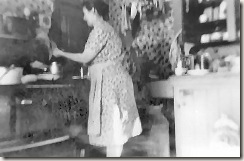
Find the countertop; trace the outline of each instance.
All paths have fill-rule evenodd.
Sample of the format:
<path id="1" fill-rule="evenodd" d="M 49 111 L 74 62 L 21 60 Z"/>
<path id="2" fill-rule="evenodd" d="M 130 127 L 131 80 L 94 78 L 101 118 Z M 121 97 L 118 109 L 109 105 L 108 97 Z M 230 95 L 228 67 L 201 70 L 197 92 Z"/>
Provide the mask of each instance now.
<path id="1" fill-rule="evenodd" d="M 240 86 L 240 73 L 236 73 L 226 72 L 224 73 L 209 73 L 205 75 L 197 76 L 190 75 L 178 76 L 171 76 L 169 79 L 165 80 L 156 81 L 148 83 L 147 86 L 149 90 L 152 97 L 159 98 L 172 98 L 174 97 L 174 93 L 173 91 L 175 86 L 198 86 L 207 85 L 213 87 L 213 88 L 218 85 L 233 86 L 233 85 L 238 86 Z"/>
<path id="2" fill-rule="evenodd" d="M 189 84 L 190 85 L 197 84 L 199 85 L 208 83 L 215 84 L 220 84 L 224 83 L 225 85 L 239 83 L 240 85 L 240 73 L 237 73 L 226 72 L 222 73 L 210 73 L 205 75 L 199 76 L 185 75 L 187 76 L 175 76 L 170 78 L 170 82 L 171 80 L 174 86 L 183 84 L 185 85 Z"/>
<path id="3" fill-rule="evenodd" d="M 21 84 L 5 85 L 0 85 L 0 89 L 9 88 L 65 88 L 74 87 L 76 84 L 81 83 L 89 80 L 85 79 L 61 79 L 59 80 L 54 81 L 44 80 L 40 80 L 38 81 L 25 84 Z"/>

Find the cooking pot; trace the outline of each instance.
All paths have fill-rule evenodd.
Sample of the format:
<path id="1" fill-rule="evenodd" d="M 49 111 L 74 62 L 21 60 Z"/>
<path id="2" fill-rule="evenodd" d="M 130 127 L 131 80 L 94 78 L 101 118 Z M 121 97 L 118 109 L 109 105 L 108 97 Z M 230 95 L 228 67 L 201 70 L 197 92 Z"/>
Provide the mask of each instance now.
<path id="1" fill-rule="evenodd" d="M 14 67 L 13 65 L 9 67 L 0 66 L 0 85 L 8 85 L 19 84 L 21 83 L 21 79 L 23 75 L 23 68 L 19 67 Z"/>

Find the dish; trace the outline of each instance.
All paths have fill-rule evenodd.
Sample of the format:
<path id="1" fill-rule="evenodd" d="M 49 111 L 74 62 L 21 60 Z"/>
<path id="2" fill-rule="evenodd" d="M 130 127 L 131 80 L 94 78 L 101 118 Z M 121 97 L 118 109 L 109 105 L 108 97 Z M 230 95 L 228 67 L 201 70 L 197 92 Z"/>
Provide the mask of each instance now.
<path id="1" fill-rule="evenodd" d="M 22 85 L 23 84 L 27 84 L 25 83 L 33 82 L 37 81 L 37 76 L 33 74 L 28 74 L 30 75 L 26 75 L 21 78 Z"/>
<path id="2" fill-rule="evenodd" d="M 207 70 L 203 70 L 198 69 L 194 70 L 189 70 L 188 69 L 187 74 L 192 75 L 204 75 L 209 73 L 209 71 Z"/>

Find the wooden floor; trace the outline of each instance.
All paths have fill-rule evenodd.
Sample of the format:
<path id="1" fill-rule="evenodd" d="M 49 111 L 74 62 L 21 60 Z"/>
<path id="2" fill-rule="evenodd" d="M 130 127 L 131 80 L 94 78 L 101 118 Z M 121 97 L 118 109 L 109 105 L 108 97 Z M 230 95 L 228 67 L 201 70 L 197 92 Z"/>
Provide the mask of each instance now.
<path id="1" fill-rule="evenodd" d="M 50 157 L 67 158 L 67 157 L 71 158 L 75 157 L 79 157 L 80 149 L 78 148 L 77 150 L 77 144 L 73 139 L 59 143 L 44 146 L 25 150 L 16 152 L 7 153 L 3 155 L 3 157 L 10 158 L 37 158 Z M 130 140 L 124 145 L 122 155 L 121 157 L 148 157 L 147 150 L 146 151 L 147 148 L 145 144 L 140 144 L 141 140 L 145 140 L 145 137 L 142 136 L 135 139 L 131 140 Z M 83 157 L 92 158 L 104 158 L 106 157 L 105 152 L 105 148 L 96 147 L 92 146 L 83 146 L 86 150 L 85 156 Z M 175 151 L 171 151 L 171 157 L 175 157 Z"/>
<path id="2" fill-rule="evenodd" d="M 28 158 L 34 158 L 53 157 L 78 157 L 79 153 L 76 149 L 74 142 L 70 140 L 71 141 L 66 141 L 64 142 L 51 145 L 30 149 L 17 152 L 13 152 L 9 153 L 3 155 L 3 157 L 10 158 L 23 158 L 21 157 Z M 130 148 L 130 144 L 124 146 L 122 157 L 147 157 L 147 153 L 145 151 L 138 149 L 134 148 Z M 97 147 L 89 147 L 89 150 L 86 151 L 85 157 L 92 158 L 104 158 L 106 157 L 105 153 L 105 149 Z"/>
<path id="3" fill-rule="evenodd" d="M 81 148 L 77 146 L 77 139 L 75 142 L 75 139 L 72 139 L 59 143 L 44 146 L 25 150 L 16 152 L 6 153 L 2 155 L 3 157 L 12 158 L 24 158 L 37 158 L 50 157 L 67 158 L 79 157 L 80 149 Z M 147 137 L 149 133 L 150 129 L 150 126 L 147 126 L 148 122 L 148 118 L 144 118 L 144 120 L 142 116 L 143 132 L 140 136 L 131 139 L 124 145 L 122 155 L 121 157 L 148 157 L 148 152 L 147 154 L 148 147 L 146 143 L 144 142 L 147 142 Z M 84 147 L 80 147 L 86 150 L 85 157 L 92 158 L 104 158 L 106 157 L 105 152 L 105 148 L 101 148 L 92 146 L 84 145 L 80 145 Z M 170 157 L 175 157 L 175 143 L 174 130 L 174 126 L 170 126 L 169 132 L 170 140 Z"/>

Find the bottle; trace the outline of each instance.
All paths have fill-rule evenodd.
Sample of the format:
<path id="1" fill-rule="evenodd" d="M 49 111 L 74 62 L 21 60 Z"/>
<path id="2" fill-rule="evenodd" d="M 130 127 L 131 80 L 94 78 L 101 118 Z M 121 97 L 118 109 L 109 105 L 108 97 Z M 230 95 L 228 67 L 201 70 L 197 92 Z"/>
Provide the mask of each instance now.
<path id="1" fill-rule="evenodd" d="M 59 68 L 57 62 L 52 62 L 50 68 L 51 73 L 54 74 L 59 74 Z"/>
<path id="2" fill-rule="evenodd" d="M 177 64 L 177 68 L 175 68 L 175 75 L 179 76 L 185 73 L 187 71 L 185 71 L 183 67 L 182 69 L 182 62 L 180 59 Z"/>
<path id="3" fill-rule="evenodd" d="M 193 55 L 189 55 L 190 57 L 190 70 L 194 70 L 194 59 L 195 59 Z"/>
<path id="4" fill-rule="evenodd" d="M 213 21 L 215 21 L 219 20 L 219 7 L 215 7 L 213 11 Z"/>
<path id="5" fill-rule="evenodd" d="M 81 66 L 80 71 L 80 76 L 82 80 L 84 78 L 83 69 Z"/>
<path id="6" fill-rule="evenodd" d="M 226 19 L 227 15 L 227 3 L 225 0 L 223 1 L 222 1 L 219 7 L 219 19 L 221 20 Z"/>

